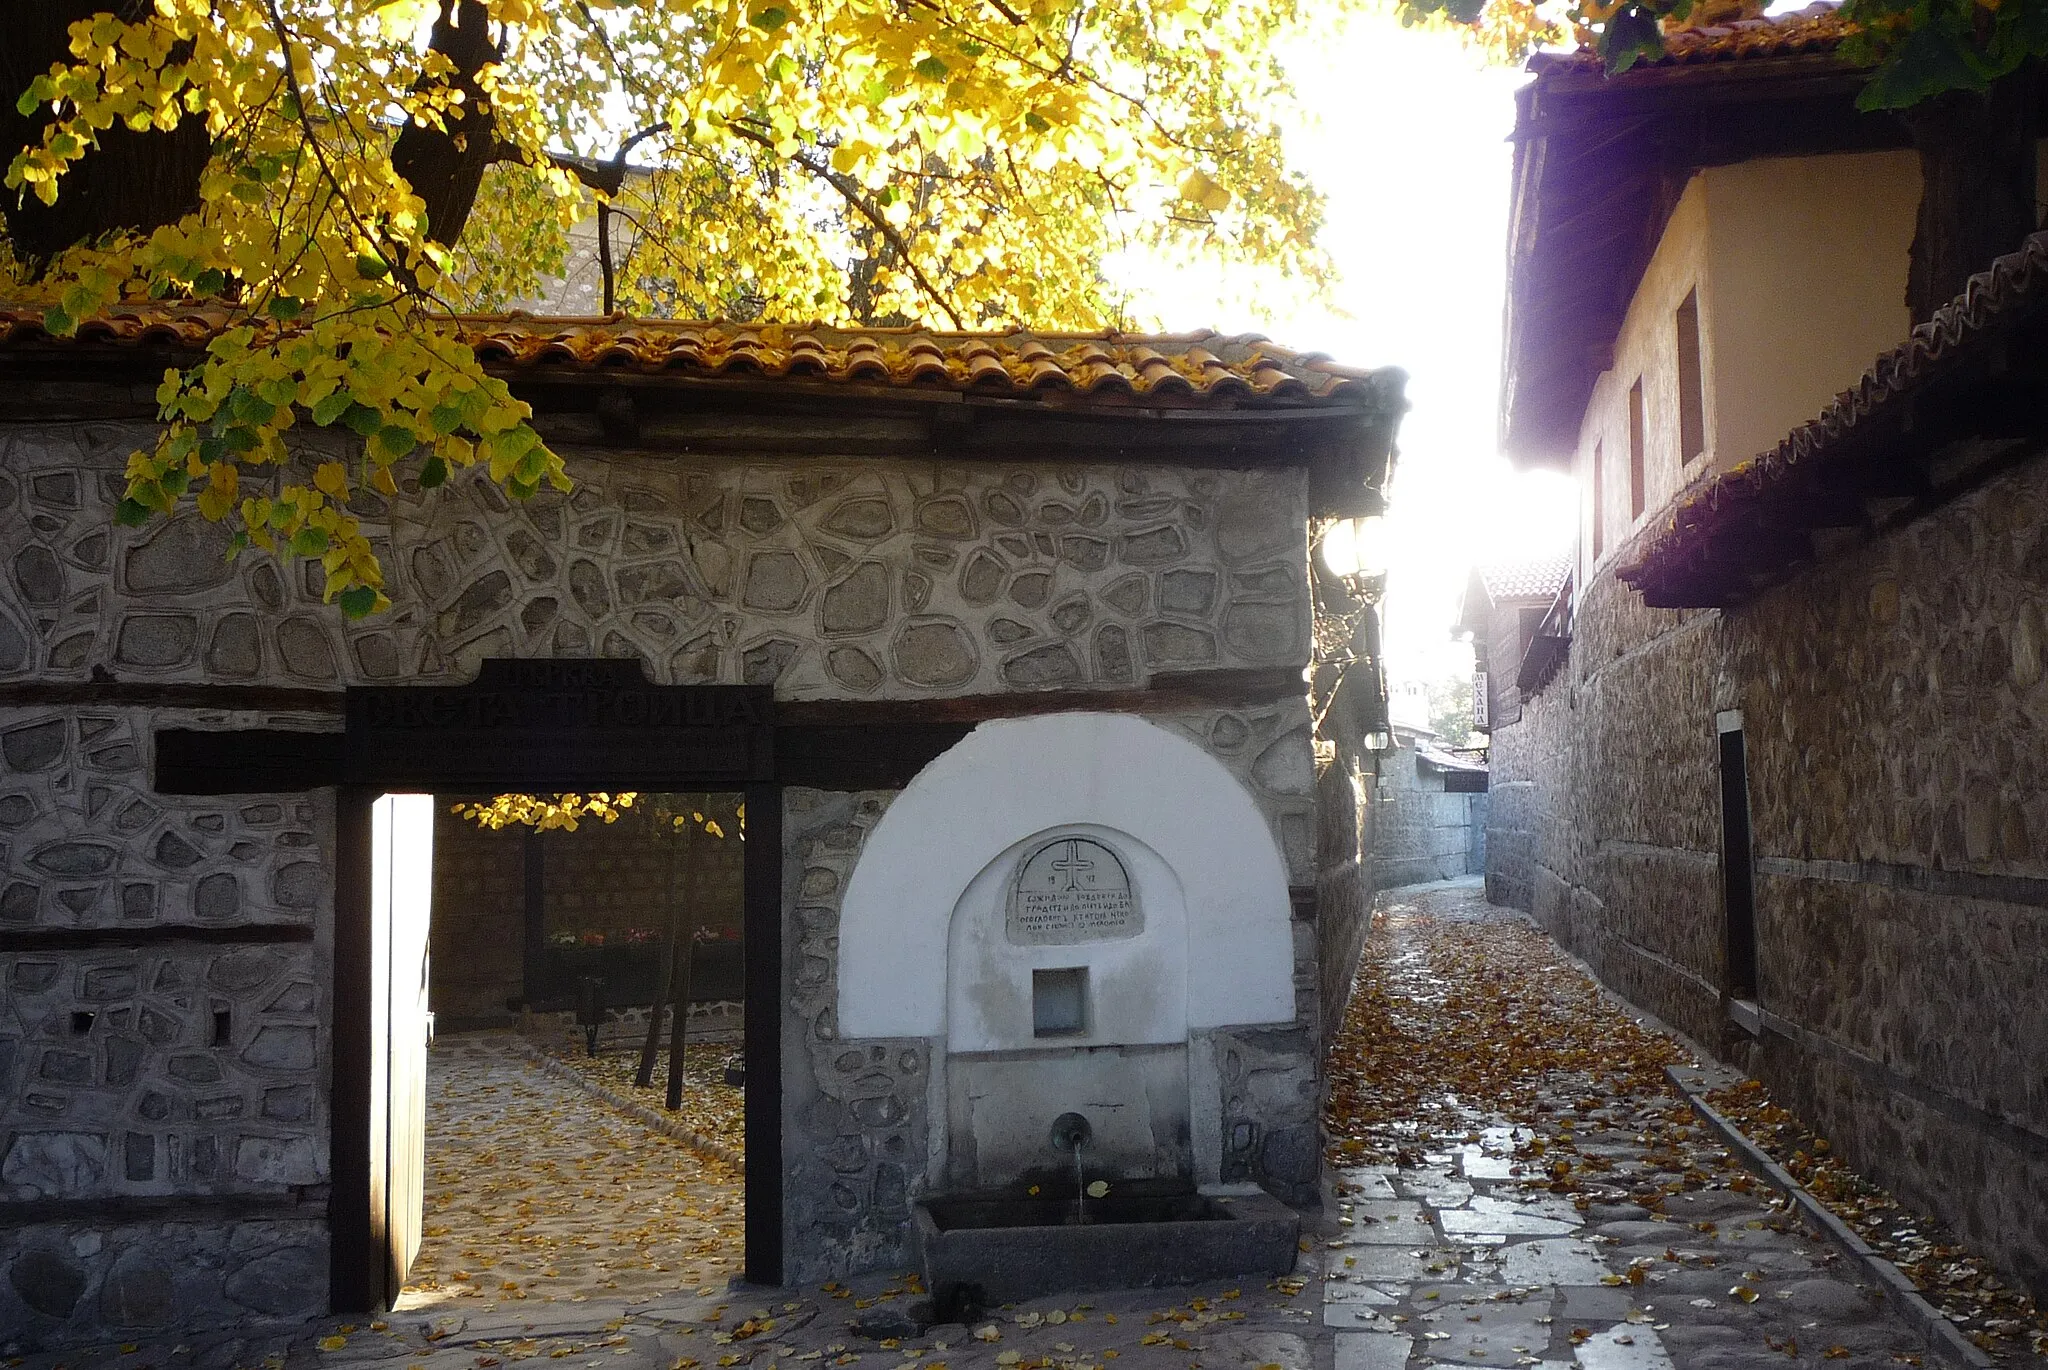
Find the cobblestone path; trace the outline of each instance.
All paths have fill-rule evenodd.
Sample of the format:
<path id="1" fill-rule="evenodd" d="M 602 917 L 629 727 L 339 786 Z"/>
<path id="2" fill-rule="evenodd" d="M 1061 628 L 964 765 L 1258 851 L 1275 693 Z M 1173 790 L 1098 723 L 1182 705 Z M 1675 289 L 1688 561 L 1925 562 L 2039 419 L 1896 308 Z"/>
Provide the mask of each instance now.
<path id="1" fill-rule="evenodd" d="M 429 1056 L 424 1239 L 399 1309 L 431 1307 L 452 1301 L 493 1303 L 532 1298 L 581 1301 L 600 1296 L 631 1303 L 684 1290 L 719 1293 L 740 1264 L 744 1211 L 738 1174 L 624 1117 L 583 1092 L 541 1074 L 500 1034 L 470 1034 L 440 1038 Z"/>
<path id="2" fill-rule="evenodd" d="M 1332 1064 L 1331 1130 L 1339 1140 L 1337 1232 L 1322 1243 L 1323 1322 L 1335 1330 L 1334 1370 L 1394 1370 L 1418 1364 L 1581 1367 L 1585 1370 L 1735 1370 L 1820 1362 L 1858 1369 L 1920 1363 L 1925 1344 L 1845 1271 L 1833 1250 L 1808 1237 L 1699 1125 L 1661 1069 L 1687 1058 L 1670 1039 L 1644 1029 L 1560 957 L 1551 940 L 1486 903 L 1476 881 L 1384 895 L 1354 1004 Z"/>

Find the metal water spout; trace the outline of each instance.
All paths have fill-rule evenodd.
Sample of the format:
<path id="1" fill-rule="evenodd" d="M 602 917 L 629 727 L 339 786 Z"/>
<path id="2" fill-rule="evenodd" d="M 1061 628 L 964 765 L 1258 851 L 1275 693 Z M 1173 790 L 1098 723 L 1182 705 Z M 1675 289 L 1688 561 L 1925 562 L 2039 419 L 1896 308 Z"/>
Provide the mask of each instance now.
<path id="1" fill-rule="evenodd" d="M 1086 1191 L 1082 1160 L 1082 1149 L 1092 1134 L 1091 1125 L 1083 1115 L 1071 1111 L 1062 1114 L 1054 1120 L 1051 1130 L 1051 1143 L 1056 1150 L 1068 1150 L 1072 1152 L 1076 1186 L 1076 1224 L 1084 1224 L 1088 1221 L 1086 1213 Z"/>

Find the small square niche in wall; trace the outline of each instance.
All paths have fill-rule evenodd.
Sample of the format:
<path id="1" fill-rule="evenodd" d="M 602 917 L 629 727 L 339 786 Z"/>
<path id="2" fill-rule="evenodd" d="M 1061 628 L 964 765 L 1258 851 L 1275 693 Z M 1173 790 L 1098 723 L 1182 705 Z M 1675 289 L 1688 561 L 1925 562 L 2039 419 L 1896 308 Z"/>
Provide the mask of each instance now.
<path id="1" fill-rule="evenodd" d="M 1086 1032 L 1085 1008 L 1087 975 L 1086 967 L 1033 969 L 1033 1024 L 1034 1038 L 1080 1035 Z"/>

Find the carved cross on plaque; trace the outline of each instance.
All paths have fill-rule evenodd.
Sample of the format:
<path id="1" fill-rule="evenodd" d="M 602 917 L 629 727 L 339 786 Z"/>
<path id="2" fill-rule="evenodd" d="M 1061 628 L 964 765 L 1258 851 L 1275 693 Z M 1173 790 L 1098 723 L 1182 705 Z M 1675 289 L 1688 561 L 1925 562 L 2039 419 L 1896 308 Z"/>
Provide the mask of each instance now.
<path id="1" fill-rule="evenodd" d="M 1007 940 L 1017 945 L 1060 945 L 1132 938 L 1143 931 L 1143 918 L 1127 872 L 1120 857 L 1102 841 L 1086 837 L 1062 837 L 1045 843 L 1023 859 L 1010 891 L 1006 923 Z"/>
<path id="2" fill-rule="evenodd" d="M 1080 875 L 1094 871 L 1096 863 L 1080 855 L 1079 849 L 1081 845 L 1079 841 L 1068 841 L 1064 857 L 1054 859 L 1049 863 L 1052 870 L 1067 875 L 1066 889 L 1071 890 L 1078 888 Z"/>

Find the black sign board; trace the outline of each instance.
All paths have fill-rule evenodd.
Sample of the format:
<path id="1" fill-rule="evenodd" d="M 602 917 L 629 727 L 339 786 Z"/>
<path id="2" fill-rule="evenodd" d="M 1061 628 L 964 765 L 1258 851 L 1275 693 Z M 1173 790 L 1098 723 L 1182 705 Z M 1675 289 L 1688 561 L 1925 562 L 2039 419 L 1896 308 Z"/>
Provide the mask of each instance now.
<path id="1" fill-rule="evenodd" d="M 484 662 L 474 683 L 451 687 L 413 686 L 353 688 L 347 691 L 344 780 L 393 788 L 412 784 L 441 790 L 537 786 L 551 790 L 644 788 L 648 784 L 734 785 L 767 781 L 773 777 L 773 700 L 771 688 L 754 686 L 664 686 L 650 683 L 637 659 L 492 659 Z"/>

